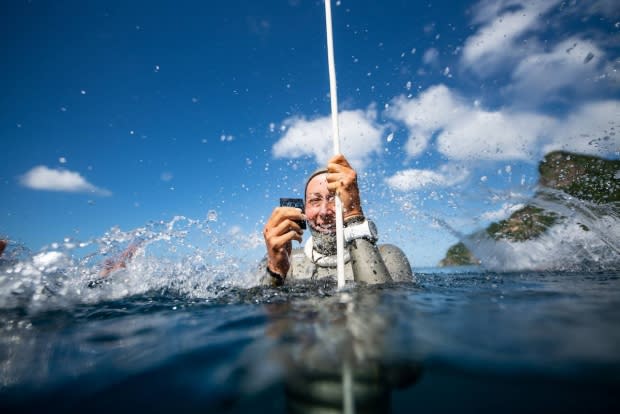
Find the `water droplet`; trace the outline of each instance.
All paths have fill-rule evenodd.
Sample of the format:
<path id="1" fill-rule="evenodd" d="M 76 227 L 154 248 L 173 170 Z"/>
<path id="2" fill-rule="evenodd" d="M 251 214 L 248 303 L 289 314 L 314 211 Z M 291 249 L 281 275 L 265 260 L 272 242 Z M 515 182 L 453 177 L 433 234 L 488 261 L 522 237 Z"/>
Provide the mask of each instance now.
<path id="1" fill-rule="evenodd" d="M 67 162 L 66 158 L 64 157 L 60 157 L 59 160 L 60 163 L 63 164 Z"/>
<path id="2" fill-rule="evenodd" d="M 213 222 L 217 221 L 218 217 L 218 215 L 216 211 L 214 210 L 209 210 L 207 214 L 207 220 Z"/>
<path id="3" fill-rule="evenodd" d="M 391 143 L 394 137 L 394 133 L 392 131 L 387 137 L 386 139 L 389 144 L 390 141 Z"/>

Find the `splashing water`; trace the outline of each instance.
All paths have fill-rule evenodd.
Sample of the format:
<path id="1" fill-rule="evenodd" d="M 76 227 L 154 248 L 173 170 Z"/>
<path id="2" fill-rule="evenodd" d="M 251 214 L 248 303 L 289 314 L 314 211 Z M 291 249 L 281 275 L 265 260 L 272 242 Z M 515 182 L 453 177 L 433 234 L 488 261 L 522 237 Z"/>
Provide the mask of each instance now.
<path id="1" fill-rule="evenodd" d="M 531 200 L 530 204 L 558 217 L 558 221 L 540 235 L 524 241 L 517 241 L 505 239 L 496 240 L 484 230 L 462 239 L 466 245 L 481 262 L 484 268 L 495 271 L 541 270 L 566 271 L 597 271 L 614 270 L 620 268 L 620 212 L 618 203 L 598 204 L 576 199 L 561 191 L 543 189 Z"/>
<path id="2" fill-rule="evenodd" d="M 26 308 L 30 311 L 69 307 L 81 303 L 96 303 L 151 292 L 169 293 L 190 298 L 214 298 L 222 288 L 237 287 L 248 287 L 256 284 L 258 278 L 252 271 L 256 266 L 256 260 L 233 256 L 229 252 L 234 251 L 236 242 L 229 237 L 222 237 L 215 228 L 212 216 L 203 221 L 177 216 L 169 222 L 157 222 L 126 232 L 114 227 L 101 237 L 84 242 L 66 239 L 61 243 L 54 243 L 35 254 L 20 246 L 11 248 L 0 262 L 0 308 Z M 115 263 L 124 265 L 105 278 L 101 272 L 106 263 Z M 128 250 L 132 250 L 131 259 L 124 261 L 121 257 Z"/>

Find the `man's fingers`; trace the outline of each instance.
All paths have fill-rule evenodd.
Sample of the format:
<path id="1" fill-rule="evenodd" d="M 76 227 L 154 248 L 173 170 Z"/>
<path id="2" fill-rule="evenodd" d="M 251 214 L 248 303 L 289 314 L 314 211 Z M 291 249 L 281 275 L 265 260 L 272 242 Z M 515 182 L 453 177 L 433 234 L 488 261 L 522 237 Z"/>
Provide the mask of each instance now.
<path id="1" fill-rule="evenodd" d="M 271 237 L 269 245 L 272 252 L 277 254 L 282 252 L 283 250 L 288 251 L 292 248 L 291 244 L 292 240 L 296 240 L 300 242 L 302 241 L 302 237 L 298 233 L 294 231 L 290 231 L 286 233 L 272 238 Z"/>
<path id="2" fill-rule="evenodd" d="M 267 229 L 267 236 L 274 236 L 276 237 L 287 234 L 288 232 L 293 231 L 301 237 L 303 233 L 302 229 L 297 222 L 292 220 L 286 219 L 278 224 L 277 226 L 273 227 Z"/>
<path id="3" fill-rule="evenodd" d="M 276 227 L 281 223 L 286 220 L 299 221 L 305 219 L 300 209 L 292 207 L 276 207 L 273 212 L 272 215 L 268 221 L 267 226 L 272 227 Z"/>
<path id="4" fill-rule="evenodd" d="M 300 209 L 287 207 L 277 207 L 274 211 L 268 221 L 265 225 L 263 231 L 263 235 L 266 240 L 271 237 L 278 236 L 287 232 L 292 229 L 302 234 L 302 230 L 297 221 L 302 221 L 306 219 Z"/>

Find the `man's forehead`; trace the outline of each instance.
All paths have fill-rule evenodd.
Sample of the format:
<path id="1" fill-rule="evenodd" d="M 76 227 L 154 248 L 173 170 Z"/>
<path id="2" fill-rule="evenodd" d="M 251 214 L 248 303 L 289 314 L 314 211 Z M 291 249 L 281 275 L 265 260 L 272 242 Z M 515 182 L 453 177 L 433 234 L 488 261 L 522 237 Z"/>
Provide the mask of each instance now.
<path id="1" fill-rule="evenodd" d="M 313 177 L 308 183 L 306 190 L 306 195 L 317 194 L 321 194 L 327 192 L 327 182 L 326 177 L 327 173 L 322 173 Z"/>
<path id="2" fill-rule="evenodd" d="M 326 181 L 327 175 L 326 171 L 325 173 L 321 173 L 314 176 L 308 183 L 309 185 L 313 183 L 314 182 Z"/>

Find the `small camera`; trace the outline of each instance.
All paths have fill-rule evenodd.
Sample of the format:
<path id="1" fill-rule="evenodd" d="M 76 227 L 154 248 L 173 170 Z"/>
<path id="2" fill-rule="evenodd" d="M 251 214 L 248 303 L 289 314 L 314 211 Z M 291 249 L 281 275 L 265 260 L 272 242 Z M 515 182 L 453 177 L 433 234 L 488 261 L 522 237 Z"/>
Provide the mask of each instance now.
<path id="1" fill-rule="evenodd" d="M 304 203 L 303 199 L 299 198 L 280 198 L 280 206 L 283 207 L 292 207 L 301 209 L 302 213 L 304 212 Z M 302 229 L 306 229 L 306 222 L 303 220 L 299 221 L 297 221 L 297 222 L 301 228 Z"/>

